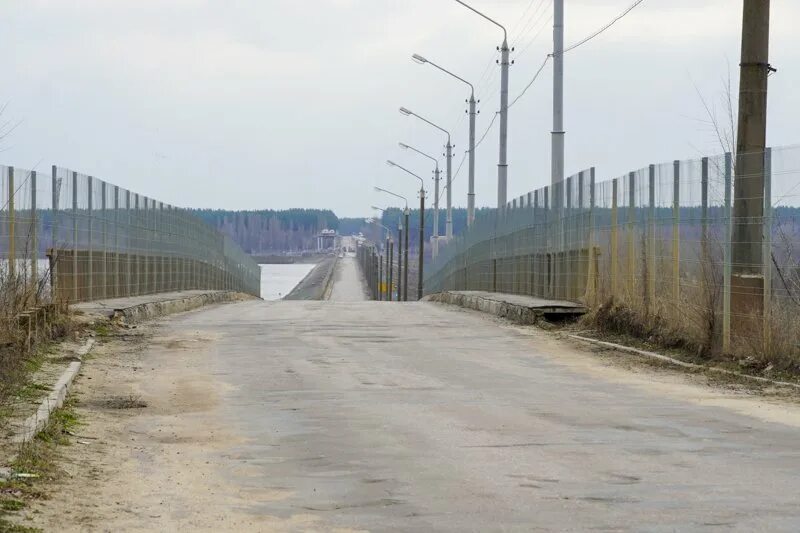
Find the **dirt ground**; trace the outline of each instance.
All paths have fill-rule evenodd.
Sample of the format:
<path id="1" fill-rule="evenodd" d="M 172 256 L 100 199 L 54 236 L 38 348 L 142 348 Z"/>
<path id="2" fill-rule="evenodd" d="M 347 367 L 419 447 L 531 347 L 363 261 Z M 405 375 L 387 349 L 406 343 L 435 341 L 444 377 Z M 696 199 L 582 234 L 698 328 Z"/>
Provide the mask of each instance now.
<path id="1" fill-rule="evenodd" d="M 193 355 L 193 347 L 214 340 L 202 331 L 179 337 L 164 336 L 158 323 L 119 331 L 101 340 L 86 361 L 73 389 L 80 425 L 68 446 L 60 448 L 60 474 L 56 482 L 44 489 L 49 499 L 30 502 L 21 524 L 46 531 L 151 531 L 155 530 L 230 531 L 282 531 L 314 522 L 300 514 L 288 521 L 267 516 L 250 516 L 238 510 L 239 506 L 256 498 L 262 501 L 283 497 L 280 491 L 253 494 L 226 483 L 208 455 L 236 444 L 237 439 L 213 413 L 221 385 Z M 155 361 L 145 347 L 157 348 L 162 357 Z M 181 509 L 179 516 L 172 512 L 174 506 Z"/>

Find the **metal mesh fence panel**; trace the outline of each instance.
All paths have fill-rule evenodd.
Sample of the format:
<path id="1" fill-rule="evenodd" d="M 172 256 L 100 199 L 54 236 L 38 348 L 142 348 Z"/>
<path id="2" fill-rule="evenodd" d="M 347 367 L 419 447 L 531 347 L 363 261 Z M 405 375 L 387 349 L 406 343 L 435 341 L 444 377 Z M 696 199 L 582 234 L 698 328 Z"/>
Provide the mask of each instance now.
<path id="1" fill-rule="evenodd" d="M 256 263 L 233 242 L 187 211 L 124 189 L 99 179 L 64 168 L 54 167 L 50 173 L 35 172 L 0 165 L 0 282 L 5 293 L 24 294 L 29 303 L 57 300 L 74 302 L 188 289 L 226 289 L 258 295 L 260 290 L 260 271 Z"/>
<path id="2" fill-rule="evenodd" d="M 605 181 L 596 181 L 594 169 L 583 171 L 552 187 L 546 187 L 522 196 L 504 209 L 482 211 L 469 231 L 447 243 L 428 270 L 425 289 L 429 293 L 445 290 L 485 290 L 585 302 L 591 306 L 611 302 L 623 305 L 641 318 L 643 323 L 698 349 L 747 353 L 800 355 L 800 169 L 800 147 L 784 147 L 757 154 L 719 156 L 651 165 Z M 748 200 L 763 204 L 763 212 L 737 217 L 737 203 Z M 737 176 L 735 170 L 743 162 L 764 170 Z M 763 180 L 764 194 L 752 192 L 751 180 Z"/>

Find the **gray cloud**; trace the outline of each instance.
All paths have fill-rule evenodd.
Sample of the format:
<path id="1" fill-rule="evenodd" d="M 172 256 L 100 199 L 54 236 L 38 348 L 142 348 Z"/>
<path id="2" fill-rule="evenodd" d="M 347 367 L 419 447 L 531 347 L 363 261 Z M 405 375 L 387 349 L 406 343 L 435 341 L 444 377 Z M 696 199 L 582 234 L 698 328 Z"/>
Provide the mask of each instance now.
<path id="1" fill-rule="evenodd" d="M 422 173 L 428 170 L 425 160 L 397 151 L 397 140 L 434 152 L 441 151 L 442 135 L 395 111 L 402 104 L 453 129 L 458 164 L 466 146 L 465 87 L 409 60 L 418 51 L 477 83 L 481 97 L 479 131 L 483 131 L 497 108 L 498 69 L 494 63 L 500 32 L 449 0 L 276 0 L 227 2 L 207 0 L 82 0 L 9 0 L 0 5 L 4 81 L 0 101 L 8 101 L 7 118 L 23 122 L 8 140 L 2 162 L 27 167 L 40 161 L 72 167 L 179 205 L 242 208 L 306 206 L 330 207 L 343 215 L 364 213 L 377 201 L 371 187 L 377 183 L 413 196 L 415 183 L 382 163 L 390 156 Z M 606 34 L 566 56 L 567 171 L 571 173 L 595 164 L 602 178 L 650 163 L 718 152 L 697 93 L 718 100 L 729 63 L 736 78 L 741 4 L 730 0 L 648 0 Z M 510 112 L 509 195 L 518 195 L 549 182 L 550 69 Z M 800 6 L 791 0 L 774 0 L 772 59 L 780 72 L 771 79 L 769 138 L 774 145 L 792 143 L 800 112 L 791 90 L 798 85 L 796 39 L 791 23 L 800 15 Z M 475 0 L 474 4 L 509 24 L 516 63 L 511 72 L 512 97 L 519 93 L 550 48 L 550 0 Z M 630 0 L 567 0 L 567 42 L 572 42 L 595 29 L 628 5 Z M 496 195 L 496 129 L 478 150 L 478 204 L 491 206 Z M 453 187 L 457 205 L 466 204 L 466 168 Z"/>

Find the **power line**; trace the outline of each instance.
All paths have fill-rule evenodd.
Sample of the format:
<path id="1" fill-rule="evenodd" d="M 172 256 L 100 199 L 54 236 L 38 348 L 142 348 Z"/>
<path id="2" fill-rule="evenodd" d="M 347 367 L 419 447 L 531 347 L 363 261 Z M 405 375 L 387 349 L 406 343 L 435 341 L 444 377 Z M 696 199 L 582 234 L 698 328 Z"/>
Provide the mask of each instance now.
<path id="1" fill-rule="evenodd" d="M 447 183 L 444 187 L 446 190 L 448 186 L 455 181 L 455 180 L 459 174 L 462 167 L 469 151 L 465 151 L 461 161 L 455 173 Z"/>
<path id="2" fill-rule="evenodd" d="M 488 134 L 492 127 L 495 122 L 496 119 L 499 115 L 499 111 L 494 113 L 495 114 L 486 130 L 483 134 L 479 141 L 475 144 L 475 148 L 476 148 L 481 144 Z"/>
<path id="3" fill-rule="evenodd" d="M 617 22 L 626 16 L 645 0 L 637 0 L 613 19 L 602 27 L 586 37 L 564 49 L 564 53 L 569 52 L 592 40 L 609 29 Z M 525 95 L 530 88 L 535 82 L 543 71 L 547 62 L 553 57 L 552 53 L 546 55 L 543 62 L 530 81 L 521 92 L 508 106 L 510 108 Z M 490 123 L 475 146 L 477 148 L 484 140 L 492 128 L 499 114 L 498 110 L 494 115 Z M 538 37 L 538 33 L 526 46 L 526 48 Z M 464 161 L 463 158 L 460 166 L 459 164 L 459 172 Z"/>
<path id="4" fill-rule="evenodd" d="M 569 52 L 585 44 L 598 36 L 610 28 L 617 22 L 623 18 L 639 5 L 645 0 L 637 0 L 615 18 L 599 29 L 586 37 L 564 49 L 563 53 Z M 513 101 L 509 106 L 509 108 L 521 98 L 533 84 L 542 72 L 546 64 L 553 55 L 552 53 L 546 56 L 544 61 L 531 80 L 517 97 Z"/>
<path id="5" fill-rule="evenodd" d="M 508 108 L 510 108 L 521 98 L 525 95 L 527 91 L 533 84 L 539 76 L 543 70 L 549 60 L 553 56 L 549 53 L 545 58 L 540 67 L 530 81 L 518 96 L 509 104 Z"/>
<path id="6" fill-rule="evenodd" d="M 603 33 L 617 22 L 623 18 L 644 1 L 645 0 L 637 0 L 619 15 L 604 26 L 583 39 L 565 48 L 564 53 L 571 51 L 588 42 Z"/>

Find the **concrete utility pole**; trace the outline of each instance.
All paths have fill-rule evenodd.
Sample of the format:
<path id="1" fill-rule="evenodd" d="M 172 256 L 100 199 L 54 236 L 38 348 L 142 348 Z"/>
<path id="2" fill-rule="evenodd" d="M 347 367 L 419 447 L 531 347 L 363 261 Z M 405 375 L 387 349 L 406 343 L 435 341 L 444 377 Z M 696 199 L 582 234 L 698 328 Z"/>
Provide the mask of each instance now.
<path id="1" fill-rule="evenodd" d="M 417 54 L 413 54 L 411 59 L 420 64 L 428 64 L 469 86 L 471 91 L 470 99 L 469 122 L 469 175 L 468 208 L 467 223 L 470 225 L 474 216 L 474 166 L 475 134 L 476 102 L 474 96 L 474 88 L 472 84 L 435 63 Z M 447 154 L 447 182 L 445 186 L 447 189 L 447 203 L 448 209 L 447 213 L 446 236 L 448 240 L 453 237 L 452 230 L 452 198 L 451 194 L 452 170 L 452 147 L 448 137 Z"/>
<path id="2" fill-rule="evenodd" d="M 403 299 L 407 301 L 408 265 L 408 249 L 409 243 L 408 239 L 409 227 L 409 211 L 407 198 L 403 196 L 383 188 L 375 186 L 375 191 L 389 194 L 404 201 L 404 216 L 405 222 L 400 220 L 398 226 L 398 301 L 401 301 L 401 284 L 403 291 Z M 403 236 L 405 234 L 405 249 L 403 252 Z M 393 163 L 387 162 L 392 166 L 397 166 Z M 405 263 L 403 266 L 403 257 L 405 257 Z"/>
<path id="3" fill-rule="evenodd" d="M 449 141 L 446 147 L 446 155 L 447 187 L 447 194 L 446 199 L 447 203 L 446 222 L 446 238 L 448 242 L 452 238 L 453 234 L 452 207 L 452 146 Z M 436 194 L 437 208 L 438 210 L 438 176 L 437 178 L 437 190 Z M 438 252 L 438 242 L 437 244 L 437 254 Z M 438 234 L 438 226 L 437 228 L 437 236 Z"/>
<path id="4" fill-rule="evenodd" d="M 404 253 L 403 286 L 403 301 L 408 301 L 408 272 L 409 266 L 408 262 L 409 258 L 409 236 L 410 230 L 409 219 L 410 211 L 406 205 L 404 212 L 404 225 L 405 229 L 404 236 L 405 241 L 404 244 L 405 249 Z"/>
<path id="5" fill-rule="evenodd" d="M 433 242 L 432 252 L 434 259 L 438 254 L 439 224 L 439 207 L 440 185 L 440 172 L 437 165 L 434 175 L 435 188 L 434 197 Z"/>
<path id="6" fill-rule="evenodd" d="M 740 85 L 734 192 L 732 254 L 731 301 L 734 317 L 762 311 L 764 285 L 763 268 L 769 258 L 763 256 L 762 245 L 763 239 L 762 228 L 765 202 L 772 199 L 764 199 L 764 183 L 768 76 L 772 69 L 768 60 L 770 0 L 744 0 L 740 72 Z"/>
<path id="7" fill-rule="evenodd" d="M 403 224 L 402 219 L 400 217 L 398 227 L 398 242 L 397 259 L 398 267 L 397 290 L 397 302 L 402 301 L 403 275 Z"/>
<path id="8" fill-rule="evenodd" d="M 509 65 L 509 50 L 507 42 L 506 30 L 503 28 L 504 34 L 504 38 L 501 50 L 501 95 L 500 118 L 499 160 L 498 167 L 498 209 L 504 209 L 507 202 L 507 173 L 508 169 L 507 158 L 508 107 Z"/>
<path id="9" fill-rule="evenodd" d="M 423 277 L 424 255 L 424 244 L 425 240 L 424 235 L 424 221 L 425 199 L 425 191 L 423 186 L 419 192 L 420 198 L 419 247 L 418 270 L 418 278 L 417 299 L 421 301 L 423 294 Z"/>
<path id="10" fill-rule="evenodd" d="M 564 49 L 564 0 L 554 0 L 554 14 L 553 37 L 554 42 L 553 53 L 553 120 L 551 166 L 551 185 L 555 185 L 564 180 L 565 136 L 563 129 L 563 103 Z"/>
<path id="11" fill-rule="evenodd" d="M 386 160 L 388 165 L 399 169 L 420 181 L 420 218 L 419 269 L 419 277 L 418 294 L 420 300 L 422 296 L 423 266 L 424 258 L 424 202 L 425 196 L 424 179 L 418 175 L 402 166 L 390 160 Z M 407 283 L 408 267 L 407 263 L 408 247 L 408 235 L 410 231 L 408 224 L 408 210 L 406 207 L 406 260 L 404 296 L 407 298 Z"/>
<path id="12" fill-rule="evenodd" d="M 411 146 L 401 142 L 398 143 L 401 148 L 411 150 L 433 161 L 435 165 L 434 174 L 435 185 L 433 225 L 432 238 L 433 242 L 432 251 L 434 259 L 438 255 L 439 243 L 439 220 L 440 186 L 440 170 L 438 166 L 438 160 L 434 157 Z M 449 193 L 448 195 L 448 211 L 451 206 Z M 450 147 L 448 134 L 448 149 Z M 448 167 L 450 164 L 450 158 L 448 158 Z M 448 176 L 451 174 L 448 171 Z"/>
<path id="13" fill-rule="evenodd" d="M 388 278 L 387 296 L 387 300 L 391 302 L 393 297 L 392 295 L 393 279 L 393 241 L 390 233 L 389 244 L 389 248 L 387 260 Z"/>
<path id="14" fill-rule="evenodd" d="M 476 102 L 473 89 L 470 96 L 469 103 L 469 146 L 468 165 L 469 163 L 467 218 L 467 226 L 470 227 L 474 221 L 475 215 L 475 173 L 476 123 Z"/>
<path id="15" fill-rule="evenodd" d="M 510 64 L 509 57 L 509 49 L 507 41 L 507 31 L 505 27 L 479 11 L 473 8 L 461 0 L 455 0 L 456 2 L 500 28 L 503 32 L 504 37 L 502 45 L 498 48 L 501 53 L 500 65 L 501 67 L 501 98 L 499 115 L 500 119 L 498 177 L 498 209 L 504 209 L 507 202 L 507 143 L 508 121 L 508 103 L 509 69 Z"/>
<path id="16" fill-rule="evenodd" d="M 448 130 L 443 128 L 413 112 L 402 106 L 399 110 L 401 114 L 408 116 L 413 116 L 444 133 L 447 137 L 446 151 L 447 163 L 447 184 L 449 185 L 452 179 L 452 149 L 451 136 Z M 448 186 L 447 205 L 446 235 L 448 238 L 452 237 L 452 194 Z M 434 200 L 437 202 L 437 213 L 436 217 L 438 222 L 438 192 Z M 438 223 L 435 227 L 435 234 L 438 240 Z M 417 150 L 412 148 L 415 151 L 430 158 L 430 157 Z M 408 146 L 401 143 L 401 147 L 409 148 Z M 435 244 L 438 246 L 438 242 Z"/>

